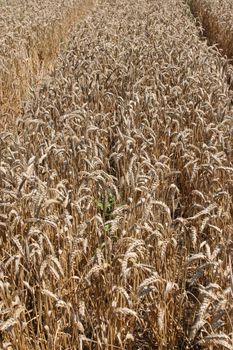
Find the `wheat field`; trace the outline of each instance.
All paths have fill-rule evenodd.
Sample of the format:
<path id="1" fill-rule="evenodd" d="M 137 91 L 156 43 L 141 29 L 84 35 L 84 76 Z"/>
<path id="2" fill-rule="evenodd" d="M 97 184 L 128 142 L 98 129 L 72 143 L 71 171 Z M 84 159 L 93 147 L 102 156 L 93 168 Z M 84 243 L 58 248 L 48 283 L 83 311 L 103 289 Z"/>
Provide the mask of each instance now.
<path id="1" fill-rule="evenodd" d="M 60 52 L 49 73 L 45 74 L 39 83 L 31 86 L 29 96 L 23 100 L 20 113 L 14 113 L 14 122 L 3 124 L 0 133 L 0 346 L 4 350 L 62 349 L 83 350 L 148 350 L 203 349 L 218 350 L 233 349 L 233 155 L 233 116 L 232 93 L 228 80 L 230 64 L 217 48 L 211 46 L 200 34 L 200 29 L 187 2 L 180 0 L 96 0 L 67 35 L 66 45 Z"/>
<path id="2" fill-rule="evenodd" d="M 73 28 L 75 24 L 88 10 L 93 4 L 92 0 L 5 0 L 0 0 L 0 111 L 1 115 L 0 122 L 0 129 L 7 125 L 9 128 L 15 116 L 20 113 L 23 105 L 23 101 L 30 95 L 30 87 L 40 82 L 42 77 L 50 71 L 62 45 L 65 46 L 66 38 L 69 31 Z"/>
<path id="3" fill-rule="evenodd" d="M 233 4 L 232 0 L 226 0 L 222 1 L 218 0 L 190 0 L 190 7 L 194 15 L 198 18 L 201 23 L 203 27 L 203 31 L 207 37 L 210 44 L 217 44 L 220 50 L 227 56 L 231 59 L 233 58 Z"/>

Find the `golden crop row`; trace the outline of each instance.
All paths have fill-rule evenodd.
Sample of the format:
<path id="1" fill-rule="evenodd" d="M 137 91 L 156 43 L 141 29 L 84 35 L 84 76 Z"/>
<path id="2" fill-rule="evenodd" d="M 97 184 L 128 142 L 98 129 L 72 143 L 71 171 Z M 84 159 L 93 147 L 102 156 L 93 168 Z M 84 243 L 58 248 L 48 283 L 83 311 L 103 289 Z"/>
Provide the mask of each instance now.
<path id="1" fill-rule="evenodd" d="M 1 249 L 0 284 L 0 346 L 4 349 L 30 350 L 65 349 L 92 350 L 204 349 L 219 350 L 232 349 L 233 289 L 232 261 L 233 243 L 233 163 L 233 114 L 230 94 L 225 72 L 227 63 L 216 50 L 201 40 L 188 4 L 180 0 L 99 0 L 95 9 L 77 27 L 70 37 L 67 49 L 61 54 L 52 74 L 38 89 L 33 90 L 14 129 L 0 134 L 0 243 Z"/>
<path id="2" fill-rule="evenodd" d="M 77 19 L 82 16 L 85 9 L 90 6 L 91 1 L 59 0 L 44 0 L 40 1 L 28 0 L 3 0 L 0 4 L 0 105 L 0 127 L 4 127 L 11 120 L 12 115 L 19 113 L 22 106 L 22 102 L 28 92 L 29 86 L 34 82 L 40 80 L 44 73 L 50 69 L 62 43 L 66 38 L 68 32 Z"/>
<path id="3" fill-rule="evenodd" d="M 204 29 L 204 33 L 207 37 L 211 44 L 218 44 L 218 46 L 222 51 L 228 58 L 233 59 L 233 4 L 232 0 L 190 0 L 190 4 L 192 12 L 198 17 Z"/>

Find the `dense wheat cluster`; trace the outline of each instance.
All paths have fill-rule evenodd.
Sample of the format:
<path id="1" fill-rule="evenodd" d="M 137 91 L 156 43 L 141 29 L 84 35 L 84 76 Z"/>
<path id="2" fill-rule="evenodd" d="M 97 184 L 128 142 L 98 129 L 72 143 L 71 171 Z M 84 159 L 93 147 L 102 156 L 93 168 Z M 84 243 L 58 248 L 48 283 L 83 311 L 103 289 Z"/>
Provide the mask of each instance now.
<path id="1" fill-rule="evenodd" d="M 233 0 L 189 0 L 191 9 L 194 15 L 198 17 L 203 27 L 204 33 L 208 38 L 209 42 L 212 44 L 218 44 L 219 47 L 223 52 L 227 56 L 232 59 L 233 57 Z"/>
<path id="2" fill-rule="evenodd" d="M 0 0 L 0 111 L 1 115 L 0 126 L 5 124 L 13 114 L 17 113 L 21 106 L 22 100 L 28 92 L 28 86 L 35 80 L 40 79 L 44 72 L 48 70 L 52 65 L 54 60 L 58 53 L 62 40 L 63 43 L 68 32 L 77 19 L 81 17 L 86 9 L 90 6 L 92 0 Z"/>
<path id="3" fill-rule="evenodd" d="M 214 48 L 209 47 L 200 37 L 188 4 L 180 0 L 99 0 L 94 8 L 77 27 L 70 37 L 67 49 L 60 55 L 54 71 L 39 88 L 34 89 L 12 131 L 2 130 L 0 137 L 0 224 L 1 239 L 0 292 L 1 333 L 0 344 L 3 349 L 70 349 L 75 350 L 99 349 L 115 350 L 188 349 L 233 350 L 233 279 L 232 268 L 233 236 L 233 174 L 232 159 L 233 113 L 230 92 L 226 77 L 227 63 Z"/>

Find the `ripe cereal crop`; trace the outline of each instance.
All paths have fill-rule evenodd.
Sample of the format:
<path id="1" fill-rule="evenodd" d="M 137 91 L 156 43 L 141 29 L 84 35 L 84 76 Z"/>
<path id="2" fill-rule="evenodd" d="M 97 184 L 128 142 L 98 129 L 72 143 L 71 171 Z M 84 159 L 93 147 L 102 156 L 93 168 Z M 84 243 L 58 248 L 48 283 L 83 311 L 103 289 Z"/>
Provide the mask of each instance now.
<path id="1" fill-rule="evenodd" d="M 65 45 L 67 34 L 78 20 L 83 16 L 92 5 L 92 0 L 67 0 L 63 1 L 59 0 L 54 1 L 52 0 L 2 0 L 0 3 L 0 114 L 1 112 L 0 126 L 5 125 L 14 120 L 14 116 L 20 113 L 24 99 L 29 95 L 30 88 L 34 83 L 38 83 L 45 74 L 50 71 L 61 47 Z"/>
<path id="2" fill-rule="evenodd" d="M 193 13 L 199 20 L 203 28 L 203 32 L 207 37 L 210 44 L 217 44 L 221 51 L 227 56 L 231 59 L 233 59 L 233 2 L 230 0 L 222 0 L 224 1 L 216 0 L 206 0 L 202 1 L 198 0 L 190 0 L 190 6 Z"/>
<path id="3" fill-rule="evenodd" d="M 200 30 L 187 2 L 180 0 L 97 0 L 67 35 L 66 44 L 60 52 L 51 69 L 38 84 L 33 84 L 10 128 L 4 124 L 0 132 L 0 347 L 7 350 L 41 349 L 104 350 L 199 349 L 222 350 L 233 348 L 233 275 L 232 271 L 233 251 L 233 123 L 232 92 L 228 83 L 229 62 L 219 51 L 200 37 Z"/>

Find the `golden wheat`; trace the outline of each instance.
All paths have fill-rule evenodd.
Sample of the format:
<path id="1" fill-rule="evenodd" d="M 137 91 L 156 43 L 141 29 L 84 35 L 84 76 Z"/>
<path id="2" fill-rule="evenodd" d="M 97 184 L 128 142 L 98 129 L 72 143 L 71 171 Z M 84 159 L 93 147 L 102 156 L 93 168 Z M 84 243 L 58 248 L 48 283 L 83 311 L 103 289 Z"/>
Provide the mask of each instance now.
<path id="1" fill-rule="evenodd" d="M 99 0 L 94 8 L 70 34 L 66 49 L 62 50 L 49 77 L 33 88 L 11 130 L 0 132 L 0 231 L 1 235 L 0 296 L 0 347 L 16 349 L 128 349 L 229 349 L 233 347 L 232 331 L 233 306 L 232 299 L 233 185 L 232 149 L 233 112 L 226 70 L 229 63 L 220 55 L 218 50 L 200 39 L 200 33 L 187 3 L 180 0 L 118 0 Z"/>
<path id="2" fill-rule="evenodd" d="M 67 35 L 77 20 L 82 17 L 85 12 L 92 4 L 90 0 L 80 1 L 69 0 L 65 1 L 52 1 L 44 0 L 38 1 L 12 0 L 8 1 L 4 0 L 0 4 L 1 13 L 0 16 L 0 25 L 1 29 L 0 38 L 1 45 L 0 50 L 0 111 L 1 115 L 0 124 L 0 128 L 2 129 L 10 125 L 15 115 L 20 113 L 24 99 L 28 95 L 30 85 L 36 82 L 38 84 L 46 73 L 51 70 L 54 61 L 58 54 L 61 45 L 64 45 Z"/>

